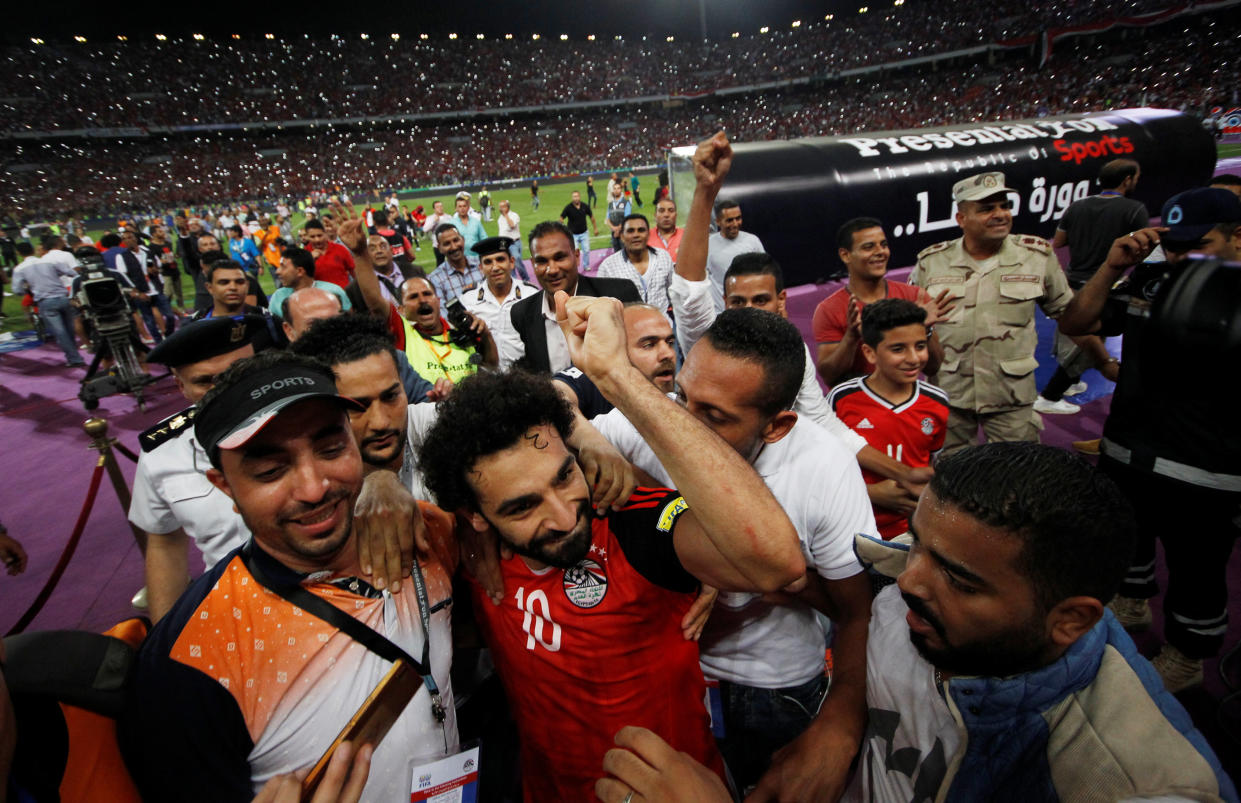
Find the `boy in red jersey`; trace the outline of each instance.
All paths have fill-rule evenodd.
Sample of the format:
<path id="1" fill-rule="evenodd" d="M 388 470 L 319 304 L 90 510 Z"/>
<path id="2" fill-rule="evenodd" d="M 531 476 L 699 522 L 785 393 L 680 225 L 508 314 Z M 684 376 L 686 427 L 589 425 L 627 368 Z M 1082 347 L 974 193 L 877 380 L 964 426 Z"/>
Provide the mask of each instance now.
<path id="1" fill-rule="evenodd" d="M 891 297 L 866 306 L 862 312 L 862 353 L 872 367 L 872 373 L 838 384 L 829 395 L 829 403 L 838 417 L 867 440 L 870 446 L 911 467 L 927 467 L 944 442 L 948 412 L 948 397 L 942 389 L 917 379 L 928 360 L 929 327 L 925 326 L 926 310 L 911 301 Z M 907 518 L 915 505 L 895 482 L 863 469 L 879 532 L 885 540 L 907 531 Z"/>
<path id="2" fill-rule="evenodd" d="M 757 473 L 736 451 L 660 391 L 629 362 L 620 301 L 609 299 L 557 295 L 557 312 L 575 363 L 638 429 L 680 488 L 639 488 L 619 510 L 593 514 L 589 485 L 565 440 L 573 426 L 569 409 L 547 378 L 518 373 L 480 373 L 461 382 L 441 407 L 438 421 L 426 438 L 419 458 L 434 496 L 480 532 L 496 536 L 509 553 L 500 563 L 506 597 L 494 606 L 479 586 L 474 587 L 475 610 L 509 698 L 520 737 L 525 801 L 590 801 L 600 765 L 616 731 L 627 723 L 645 726 L 722 776 L 723 764 L 709 728 L 696 642 L 684 640 L 680 623 L 700 582 L 724 589 L 776 591 L 804 577 L 805 565 L 794 527 Z"/>

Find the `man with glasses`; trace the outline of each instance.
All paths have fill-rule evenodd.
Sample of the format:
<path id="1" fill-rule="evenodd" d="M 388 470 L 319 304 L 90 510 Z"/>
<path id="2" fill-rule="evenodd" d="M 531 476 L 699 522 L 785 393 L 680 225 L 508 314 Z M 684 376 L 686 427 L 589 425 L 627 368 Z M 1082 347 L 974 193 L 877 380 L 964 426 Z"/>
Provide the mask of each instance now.
<path id="1" fill-rule="evenodd" d="M 935 326 L 944 350 L 943 362 L 931 381 L 949 393 L 950 411 L 944 454 L 975 444 L 980 425 L 987 441 L 1037 441 L 1041 424 L 1032 408 L 1037 395 L 1035 379 L 1037 335 L 1034 312 L 1036 303 L 1049 317 L 1056 318 L 1073 306 L 1075 299 L 1050 243 L 1038 237 L 1012 234 L 1012 205 L 1002 172 L 987 172 L 958 181 L 953 188 L 957 222 L 964 236 L 923 249 L 909 281 L 935 296 L 947 289 L 956 303 L 952 312 Z"/>

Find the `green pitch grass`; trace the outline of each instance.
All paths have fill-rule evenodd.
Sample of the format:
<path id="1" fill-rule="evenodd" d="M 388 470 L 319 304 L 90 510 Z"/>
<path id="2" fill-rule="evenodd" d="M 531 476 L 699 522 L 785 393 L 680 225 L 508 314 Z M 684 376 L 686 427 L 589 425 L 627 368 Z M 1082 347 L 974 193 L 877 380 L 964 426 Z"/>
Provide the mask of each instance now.
<path id="1" fill-rule="evenodd" d="M 1217 149 L 1218 159 L 1223 159 L 1237 157 L 1241 156 L 1241 143 L 1228 143 L 1218 145 Z"/>
<path id="2" fill-rule="evenodd" d="M 540 221 L 557 219 L 564 206 L 571 201 L 571 193 L 577 189 L 586 201 L 585 178 L 540 182 L 540 206 L 537 211 L 533 207 L 528 183 L 510 187 L 490 187 L 493 220 L 482 224 L 489 237 L 498 234 L 497 213 L 495 208 L 500 200 L 508 200 L 513 211 L 520 216 L 524 256 L 529 259 L 529 248 L 524 236 Z M 600 200 L 594 211 L 599 234 L 590 238 L 591 251 L 610 249 L 610 230 L 605 220 L 607 175 L 595 175 L 595 188 Z M 18 298 L 12 295 L 8 268 L 5 272 L 3 309 L 8 317 L 0 319 L 0 331 L 18 331 L 30 328 Z M 401 205 L 412 209 L 420 205 L 429 213 L 435 200 L 442 201 L 446 210 L 453 211 L 456 192 L 462 187 L 433 192 L 419 193 L 408 198 L 401 197 Z M 640 183 L 639 190 L 644 206 L 633 210 L 647 216 L 653 223 L 654 209 L 653 198 L 658 186 L 657 172 L 639 174 Z M 415 263 L 428 273 L 435 268 L 429 235 L 423 235 L 421 250 L 415 252 Z M 183 273 L 180 278 L 187 302 L 192 301 L 194 283 Z M 260 284 L 268 294 L 275 290 L 274 281 L 267 272 L 260 277 Z M 473 208 L 478 211 L 477 195 L 480 185 L 468 185 L 463 188 L 472 193 Z M 296 211 L 292 217 L 294 232 L 299 231 L 305 217 Z M 104 230 L 92 230 L 87 233 L 97 242 Z M 359 213 L 366 208 L 366 204 L 354 204 Z"/>

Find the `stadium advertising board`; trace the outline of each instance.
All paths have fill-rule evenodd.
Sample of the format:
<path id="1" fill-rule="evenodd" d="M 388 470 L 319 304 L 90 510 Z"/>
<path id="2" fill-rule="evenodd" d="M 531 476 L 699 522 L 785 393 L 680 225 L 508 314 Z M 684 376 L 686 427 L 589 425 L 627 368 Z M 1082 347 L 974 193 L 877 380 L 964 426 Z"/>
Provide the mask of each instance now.
<path id="1" fill-rule="evenodd" d="M 884 222 L 892 252 L 891 267 L 912 265 L 921 248 L 960 236 L 950 191 L 955 182 L 980 172 L 1003 171 L 1014 205 L 1014 232 L 1051 238 L 1064 211 L 1074 201 L 1098 191 L 1094 181 L 1101 166 L 1114 158 L 1131 158 L 1141 163 L 1142 173 L 1136 196 L 1155 215 L 1172 194 L 1206 183 L 1212 175 L 1216 157 L 1214 140 L 1196 119 L 1171 110 L 1131 109 L 1098 114 L 1058 116 L 1031 120 L 753 143 L 734 143 L 735 159 L 721 196 L 741 203 L 745 230 L 755 233 L 780 263 L 790 286 L 824 280 L 844 270 L 836 254 L 835 232 L 842 223 L 855 216 L 873 216 Z M 690 146 L 671 150 L 668 160 L 674 197 L 683 211 L 688 209 L 693 190 Z"/>

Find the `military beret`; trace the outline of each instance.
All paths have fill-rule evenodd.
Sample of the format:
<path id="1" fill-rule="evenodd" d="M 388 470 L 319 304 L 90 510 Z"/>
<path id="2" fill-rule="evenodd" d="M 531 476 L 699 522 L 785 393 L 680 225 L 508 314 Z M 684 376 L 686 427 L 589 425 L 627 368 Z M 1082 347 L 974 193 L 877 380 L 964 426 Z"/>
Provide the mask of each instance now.
<path id="1" fill-rule="evenodd" d="M 152 349 L 146 361 L 177 367 L 198 362 L 236 350 L 255 341 L 256 336 L 268 333 L 264 318 L 255 314 L 235 317 L 216 317 L 190 322 L 183 325 Z"/>

